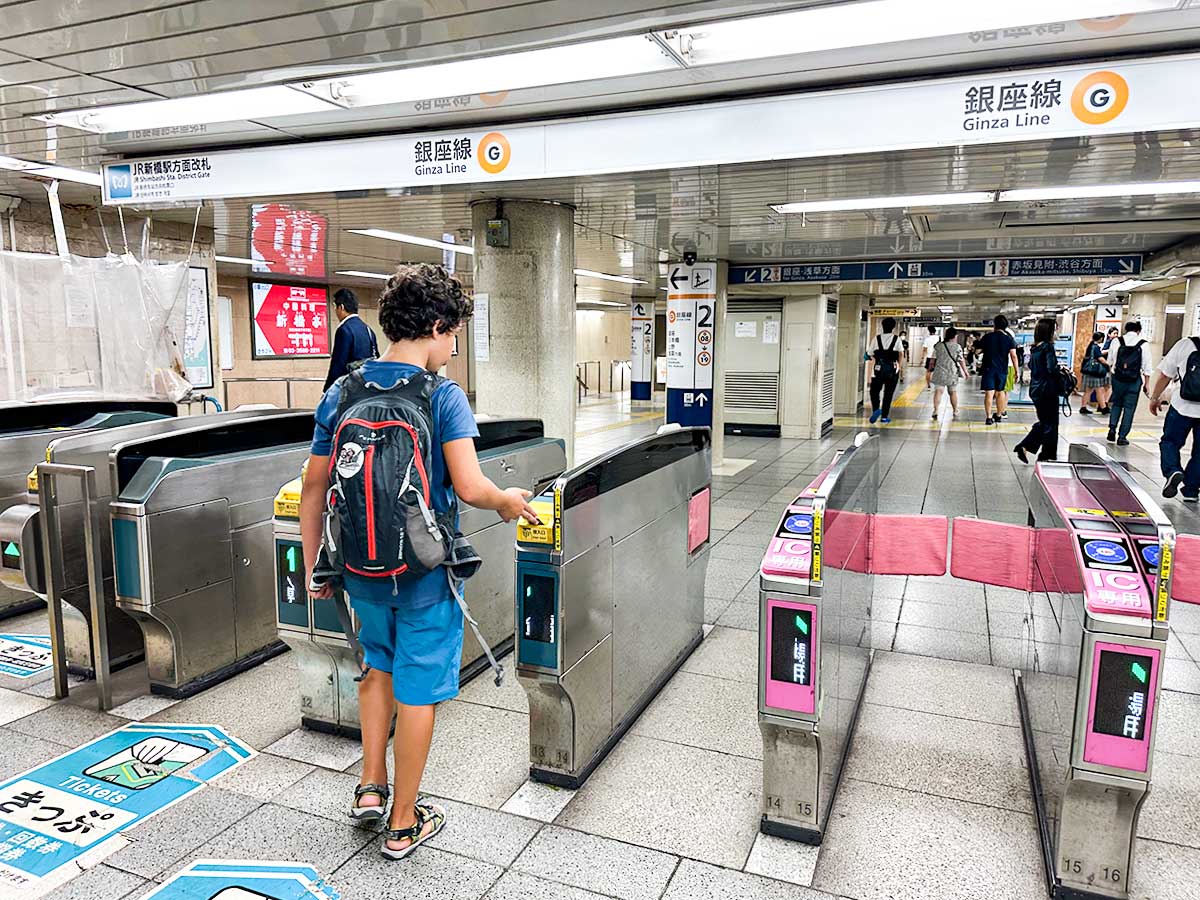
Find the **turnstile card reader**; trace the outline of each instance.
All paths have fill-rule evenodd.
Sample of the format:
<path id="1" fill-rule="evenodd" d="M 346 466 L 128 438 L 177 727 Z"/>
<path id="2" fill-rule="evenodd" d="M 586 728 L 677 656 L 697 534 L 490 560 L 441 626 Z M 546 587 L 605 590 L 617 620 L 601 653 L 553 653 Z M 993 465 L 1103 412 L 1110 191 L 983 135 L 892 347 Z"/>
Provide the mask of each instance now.
<path id="1" fill-rule="evenodd" d="M 273 502 L 279 485 L 309 454 L 313 428 L 312 411 L 287 411 L 127 443 L 113 452 L 112 465 L 121 493 L 111 506 L 116 605 L 139 623 L 144 636 L 151 692 L 172 697 L 186 697 L 283 651 L 275 625 Z"/>
<path id="2" fill-rule="evenodd" d="M 763 804 L 759 830 L 770 835 L 817 845 L 822 839 L 856 722 L 871 661 L 868 633 L 871 589 L 869 572 L 852 570 L 869 538 L 870 516 L 876 512 L 878 485 L 878 440 L 863 435 L 785 509 L 760 565 L 758 719 L 763 741 Z"/>
<path id="3" fill-rule="evenodd" d="M 279 637 L 296 652 L 301 688 L 302 724 L 313 730 L 356 736 L 360 733 L 357 687 L 358 666 L 341 626 L 335 601 L 310 598 L 307 592 L 298 520 L 301 483 L 298 478 L 282 487 L 275 498 L 275 577 L 276 621 Z M 478 573 L 465 584 L 465 598 L 490 649 L 497 658 L 511 650 L 514 639 L 512 557 L 515 525 L 502 522 L 494 512 L 475 509 L 460 503 L 459 528 L 485 561 Z M 566 468 L 564 441 L 546 438 L 541 420 L 476 417 L 480 435 L 474 440 L 482 471 L 501 488 L 518 487 L 537 492 Z M 469 628 L 464 635 L 460 680 L 465 681 L 488 668 L 487 656 Z"/>
<path id="4" fill-rule="evenodd" d="M 533 780 L 569 787 L 579 787 L 702 639 L 704 581 L 707 570 L 711 487 L 711 434 L 707 428 L 682 428 L 641 439 L 562 475 L 534 502 L 536 511 L 548 514 L 539 526 L 519 526 L 516 566 L 517 672 L 530 704 L 530 770 Z"/>

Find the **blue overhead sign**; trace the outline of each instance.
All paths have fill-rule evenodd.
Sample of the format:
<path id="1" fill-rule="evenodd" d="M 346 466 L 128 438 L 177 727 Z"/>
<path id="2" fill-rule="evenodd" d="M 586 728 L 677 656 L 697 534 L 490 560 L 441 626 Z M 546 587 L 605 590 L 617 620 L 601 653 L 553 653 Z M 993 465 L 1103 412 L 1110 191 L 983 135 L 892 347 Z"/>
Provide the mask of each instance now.
<path id="1" fill-rule="evenodd" d="M 18 896 L 38 897 L 82 872 L 81 857 L 88 856 L 88 866 L 124 845 L 123 832 L 188 796 L 253 756 L 255 751 L 215 726 L 161 723 L 132 723 L 0 784 L 0 896 L 15 890 Z"/>
<path id="2" fill-rule="evenodd" d="M 314 867 L 287 862 L 228 860 L 198 860 L 189 865 L 151 893 L 144 896 L 142 900 L 338 900 L 339 894 L 322 879 Z"/>
<path id="3" fill-rule="evenodd" d="M 999 278 L 1020 277 L 1062 277 L 1131 276 L 1142 272 L 1142 257 L 1139 253 L 1120 256 L 1076 256 L 989 258 L 953 260 L 888 260 L 882 261 L 781 264 L 765 266 L 730 266 L 728 284 L 818 283 L 836 281 L 866 281 Z"/>

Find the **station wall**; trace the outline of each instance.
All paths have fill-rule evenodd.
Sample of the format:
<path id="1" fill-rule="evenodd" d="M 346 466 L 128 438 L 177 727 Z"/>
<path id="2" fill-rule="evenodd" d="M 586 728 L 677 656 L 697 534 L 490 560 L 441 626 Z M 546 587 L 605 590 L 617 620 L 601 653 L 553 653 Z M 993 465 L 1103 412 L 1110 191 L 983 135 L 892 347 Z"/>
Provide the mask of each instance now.
<path id="1" fill-rule="evenodd" d="M 609 372 L 614 361 L 628 361 L 630 357 L 631 325 L 628 309 L 611 311 L 599 310 L 576 310 L 576 351 L 575 358 L 577 363 L 588 363 L 599 362 L 601 390 L 608 391 Z M 596 365 L 588 365 L 589 388 L 595 389 Z"/>

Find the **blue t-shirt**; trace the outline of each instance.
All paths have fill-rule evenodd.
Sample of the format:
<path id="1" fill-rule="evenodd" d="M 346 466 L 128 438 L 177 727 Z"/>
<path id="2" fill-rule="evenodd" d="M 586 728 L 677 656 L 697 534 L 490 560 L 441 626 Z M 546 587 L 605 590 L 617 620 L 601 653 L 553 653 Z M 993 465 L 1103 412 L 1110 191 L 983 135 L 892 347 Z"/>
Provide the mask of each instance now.
<path id="1" fill-rule="evenodd" d="M 455 501 L 454 490 L 448 477 L 442 445 L 451 441 L 479 436 L 479 431 L 465 392 L 454 381 L 445 381 L 432 394 L 433 436 L 430 464 L 430 490 L 434 508 L 439 512 L 449 512 Z M 391 578 L 370 578 L 347 572 L 344 576 L 344 584 L 349 597 L 417 608 L 430 606 L 440 601 L 452 599 L 445 573 L 439 569 L 414 582 L 400 583 L 398 593 L 392 594 L 396 587 Z M 334 384 L 326 392 L 316 410 L 312 455 L 330 456 L 340 394 L 340 385 Z M 363 365 L 364 376 L 381 385 L 391 387 L 403 379 L 420 373 L 421 368 L 409 364 L 370 360 Z"/>

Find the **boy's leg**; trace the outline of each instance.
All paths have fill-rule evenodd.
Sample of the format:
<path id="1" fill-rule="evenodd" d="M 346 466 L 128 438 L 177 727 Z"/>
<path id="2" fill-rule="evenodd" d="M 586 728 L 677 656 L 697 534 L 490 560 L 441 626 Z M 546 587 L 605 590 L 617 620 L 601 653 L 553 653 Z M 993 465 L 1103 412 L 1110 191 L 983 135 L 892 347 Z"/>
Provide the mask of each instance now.
<path id="1" fill-rule="evenodd" d="M 394 766 L 393 803 L 389 828 L 400 829 L 412 827 L 416 821 L 414 808 L 432 740 L 436 706 L 411 706 L 395 701 L 396 721 L 394 748 Z M 396 850 L 404 849 L 410 842 L 407 838 L 399 841 L 388 841 L 388 846 Z"/>
<path id="2" fill-rule="evenodd" d="M 887 379 L 884 383 L 882 405 L 883 417 L 889 419 L 893 397 L 898 383 L 898 377 Z"/>
<path id="3" fill-rule="evenodd" d="M 1181 460 L 1181 451 L 1191 429 L 1191 420 L 1178 413 L 1173 407 L 1169 407 L 1163 425 L 1163 432 L 1160 441 L 1160 466 L 1163 477 L 1168 478 L 1174 473 L 1182 471 Z"/>
<path id="4" fill-rule="evenodd" d="M 1004 415 L 1007 410 L 1008 393 L 1003 390 L 998 390 L 996 393 L 996 406 L 997 414 Z"/>
<path id="5" fill-rule="evenodd" d="M 359 705 L 364 761 L 360 784 L 388 785 L 387 760 L 387 747 L 393 712 L 395 707 L 391 674 L 372 668 L 358 686 Z M 382 798 L 374 794 L 364 794 L 358 801 L 359 807 L 382 806 Z"/>
<path id="6" fill-rule="evenodd" d="M 870 381 L 869 389 L 869 393 L 872 411 L 880 409 L 880 392 L 882 384 L 882 379 L 878 376 L 873 376 Z"/>
<path id="7" fill-rule="evenodd" d="M 992 417 L 992 411 L 993 399 L 995 392 L 992 390 L 984 390 L 984 398 L 985 418 L 990 420 Z"/>

